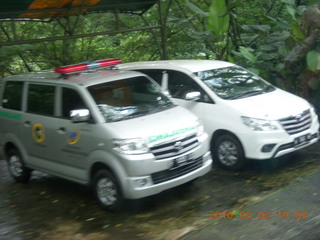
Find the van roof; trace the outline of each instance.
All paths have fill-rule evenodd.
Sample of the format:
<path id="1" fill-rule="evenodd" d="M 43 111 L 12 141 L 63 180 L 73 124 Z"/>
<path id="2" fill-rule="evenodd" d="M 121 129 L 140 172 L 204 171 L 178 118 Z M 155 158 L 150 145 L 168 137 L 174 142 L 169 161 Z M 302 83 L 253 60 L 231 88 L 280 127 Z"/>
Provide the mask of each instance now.
<path id="1" fill-rule="evenodd" d="M 117 65 L 118 70 L 119 69 L 131 69 L 129 68 L 136 69 L 142 68 L 145 69 L 157 69 L 162 68 L 175 70 L 173 69 L 181 69 L 188 70 L 192 72 L 204 71 L 205 70 L 211 69 L 222 68 L 231 66 L 235 65 L 229 62 L 217 60 L 162 60 L 160 61 L 150 61 L 138 62 L 126 63 Z"/>
<path id="2" fill-rule="evenodd" d="M 62 83 L 76 84 L 86 86 L 112 81 L 139 76 L 145 75 L 138 72 L 130 71 L 108 70 L 106 71 L 94 71 L 82 72 L 71 75 L 65 78 L 60 74 L 56 73 L 53 71 L 45 71 L 33 72 L 16 75 L 9 76 L 4 79 L 11 81 L 28 81 L 46 83 L 46 82 L 55 83 L 59 82 Z"/>

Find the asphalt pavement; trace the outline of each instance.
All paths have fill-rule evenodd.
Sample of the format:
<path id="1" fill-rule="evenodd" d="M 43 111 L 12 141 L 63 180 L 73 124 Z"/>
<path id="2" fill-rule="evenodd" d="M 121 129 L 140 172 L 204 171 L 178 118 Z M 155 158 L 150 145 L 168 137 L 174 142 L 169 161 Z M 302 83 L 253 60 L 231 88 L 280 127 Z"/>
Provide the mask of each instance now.
<path id="1" fill-rule="evenodd" d="M 320 239 L 320 170 L 297 182 L 288 186 L 253 204 L 244 209 L 230 213 L 226 212 L 225 213 L 216 211 L 211 212 L 211 223 L 203 228 L 199 230 L 190 233 L 181 238 L 184 240 L 206 240 L 210 239 L 219 240 L 251 240 L 262 239 L 285 240 L 316 240 Z"/>

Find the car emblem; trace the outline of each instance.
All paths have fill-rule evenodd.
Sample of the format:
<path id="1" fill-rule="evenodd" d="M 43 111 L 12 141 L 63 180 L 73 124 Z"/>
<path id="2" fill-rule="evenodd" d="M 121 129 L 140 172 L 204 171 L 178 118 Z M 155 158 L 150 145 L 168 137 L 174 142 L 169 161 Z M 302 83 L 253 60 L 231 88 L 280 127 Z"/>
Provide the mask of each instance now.
<path id="1" fill-rule="evenodd" d="M 295 120 L 298 122 L 301 120 L 302 116 L 302 114 L 299 114 L 295 116 Z"/>
<path id="2" fill-rule="evenodd" d="M 183 143 L 181 141 L 177 141 L 174 145 L 175 146 L 173 146 L 176 151 L 178 152 L 183 149 Z"/>

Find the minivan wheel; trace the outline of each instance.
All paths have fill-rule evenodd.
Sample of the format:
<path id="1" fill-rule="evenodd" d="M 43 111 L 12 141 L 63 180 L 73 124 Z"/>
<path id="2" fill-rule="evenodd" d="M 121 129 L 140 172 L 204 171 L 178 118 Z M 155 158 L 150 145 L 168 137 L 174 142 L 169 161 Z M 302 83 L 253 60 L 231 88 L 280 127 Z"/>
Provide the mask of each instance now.
<path id="1" fill-rule="evenodd" d="M 112 173 L 106 169 L 100 169 L 95 175 L 93 181 L 93 186 L 95 194 L 96 197 L 100 205 L 105 209 L 111 211 L 120 211 L 123 206 L 123 204 L 124 200 L 118 183 L 116 179 Z"/>
<path id="2" fill-rule="evenodd" d="M 7 152 L 7 159 L 9 171 L 11 175 L 15 180 L 16 181 L 21 183 L 25 183 L 29 181 L 31 176 L 31 169 L 25 167 L 24 162 L 21 155 L 17 149 L 13 148 Z"/>
<path id="3" fill-rule="evenodd" d="M 245 161 L 244 152 L 241 144 L 238 139 L 233 136 L 230 134 L 226 134 L 218 137 L 215 141 L 213 145 L 212 153 L 214 157 L 214 159 L 220 167 L 225 168 L 223 169 L 231 170 L 235 171 L 240 170 L 244 167 L 245 163 Z"/>

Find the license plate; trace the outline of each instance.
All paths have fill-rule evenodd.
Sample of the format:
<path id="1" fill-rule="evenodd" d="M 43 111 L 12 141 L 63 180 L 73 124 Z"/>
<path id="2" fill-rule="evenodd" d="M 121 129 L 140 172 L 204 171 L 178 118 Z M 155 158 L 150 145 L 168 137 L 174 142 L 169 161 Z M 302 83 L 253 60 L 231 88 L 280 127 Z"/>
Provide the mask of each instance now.
<path id="1" fill-rule="evenodd" d="M 296 147 L 307 144 L 307 142 L 308 144 L 311 138 L 311 135 L 309 134 L 306 135 L 303 135 L 294 139 L 294 143 L 295 147 Z"/>
<path id="2" fill-rule="evenodd" d="M 171 169 L 172 169 L 183 166 L 187 164 L 189 164 L 193 162 L 194 162 L 195 158 L 194 160 L 194 156 L 191 152 L 191 154 L 188 154 L 180 157 L 173 160 L 172 159 Z"/>

